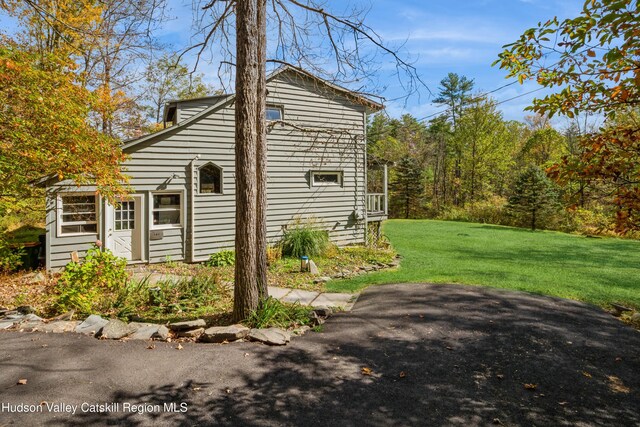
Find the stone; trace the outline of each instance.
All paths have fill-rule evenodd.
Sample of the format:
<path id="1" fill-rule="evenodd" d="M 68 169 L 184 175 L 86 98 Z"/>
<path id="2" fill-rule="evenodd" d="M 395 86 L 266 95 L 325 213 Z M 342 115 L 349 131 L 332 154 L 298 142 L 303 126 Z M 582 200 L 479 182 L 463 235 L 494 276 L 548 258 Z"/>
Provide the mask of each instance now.
<path id="1" fill-rule="evenodd" d="M 245 338 L 250 332 L 249 328 L 239 324 L 221 327 L 215 327 L 207 328 L 199 338 L 200 341 L 210 343 L 220 343 L 226 341 L 230 342 Z"/>
<path id="2" fill-rule="evenodd" d="M 29 280 L 29 284 L 39 283 L 44 282 L 46 278 L 44 274 L 43 273 L 39 271 Z"/>
<path id="3" fill-rule="evenodd" d="M 16 312 L 17 311 L 22 314 L 26 315 L 27 314 L 35 313 L 35 308 L 29 305 L 23 305 L 25 306 L 20 306 L 16 308 Z"/>
<path id="4" fill-rule="evenodd" d="M 100 333 L 104 327 L 109 321 L 105 319 L 98 315 L 91 315 L 75 328 L 75 332 L 80 333 L 92 335 L 96 335 Z"/>
<path id="5" fill-rule="evenodd" d="M 33 320 L 35 321 L 29 321 L 18 323 L 14 323 L 15 327 L 15 329 L 22 331 L 26 331 L 30 332 L 42 330 L 42 329 L 45 325 L 45 323 L 41 321 Z"/>
<path id="6" fill-rule="evenodd" d="M 26 315 L 15 313 L 17 314 L 9 314 L 5 316 L 5 320 L 21 321 L 25 316 Z"/>
<path id="7" fill-rule="evenodd" d="M 125 337 L 129 335 L 134 332 L 135 325 L 133 328 L 126 323 L 118 319 L 111 319 L 102 329 L 100 333 L 100 338 L 109 339 L 120 339 Z"/>
<path id="8" fill-rule="evenodd" d="M 168 324 L 168 327 L 170 330 L 175 332 L 201 328 L 206 327 L 206 322 L 202 319 L 196 319 L 196 320 L 177 322 Z"/>
<path id="9" fill-rule="evenodd" d="M 331 280 L 331 277 L 323 276 L 318 278 L 317 278 L 313 280 L 313 283 L 316 284 L 325 283 Z"/>
<path id="10" fill-rule="evenodd" d="M 303 335 L 311 329 L 311 327 L 307 325 L 304 325 L 294 329 L 292 332 L 295 335 L 299 336 Z"/>
<path id="11" fill-rule="evenodd" d="M 320 272 L 316 264 L 311 260 L 309 260 L 308 266 L 309 270 L 307 271 L 313 275 L 319 275 L 320 273 Z"/>
<path id="12" fill-rule="evenodd" d="M 79 323 L 78 321 L 62 321 L 56 321 L 48 323 L 42 325 L 38 330 L 47 333 L 59 333 L 70 332 L 74 332 Z"/>
<path id="13" fill-rule="evenodd" d="M 75 313 L 75 309 L 55 317 L 51 319 L 49 319 L 50 321 L 67 320 L 72 320 L 73 317 Z"/>
<path id="14" fill-rule="evenodd" d="M 205 329 L 203 328 L 199 328 L 197 329 L 190 330 L 184 331 L 179 331 L 177 334 L 178 337 L 185 338 L 197 338 L 204 333 Z"/>
<path id="15" fill-rule="evenodd" d="M 635 312 L 631 317 L 631 321 L 636 324 L 640 325 L 640 312 Z"/>
<path id="16" fill-rule="evenodd" d="M 160 326 L 165 327 L 161 325 L 145 324 L 147 325 L 142 325 L 133 333 L 129 337 L 130 339 L 137 340 L 147 340 L 152 339 L 157 332 Z"/>
<path id="17" fill-rule="evenodd" d="M 160 325 L 157 331 L 153 334 L 152 338 L 157 339 L 164 341 L 166 341 L 169 337 L 169 330 L 166 326 L 162 325 Z"/>
<path id="18" fill-rule="evenodd" d="M 22 321 L 43 321 L 44 319 L 32 313 L 25 315 L 22 319 Z"/>
<path id="19" fill-rule="evenodd" d="M 14 323 L 13 322 L 5 321 L 0 321 L 0 330 L 4 330 L 9 328 L 13 326 Z"/>
<path id="20" fill-rule="evenodd" d="M 315 312 L 318 316 L 327 318 L 333 314 L 333 310 L 329 307 L 323 306 L 319 306 L 314 308 L 313 312 Z"/>
<path id="21" fill-rule="evenodd" d="M 309 314 L 309 318 L 313 326 L 317 326 L 321 325 L 325 323 L 325 318 L 318 315 L 315 311 L 311 311 Z"/>
<path id="22" fill-rule="evenodd" d="M 267 328 L 265 329 L 252 329 L 249 333 L 248 338 L 253 341 L 258 341 L 270 345 L 286 345 L 290 340 L 290 336 L 289 332 L 283 330 L 278 328 Z"/>

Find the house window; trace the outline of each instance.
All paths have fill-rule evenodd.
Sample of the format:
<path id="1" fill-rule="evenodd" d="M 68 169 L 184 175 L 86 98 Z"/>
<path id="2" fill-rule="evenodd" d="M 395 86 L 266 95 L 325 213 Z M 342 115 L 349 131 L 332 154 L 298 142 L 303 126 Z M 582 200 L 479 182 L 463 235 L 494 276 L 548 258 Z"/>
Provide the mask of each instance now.
<path id="1" fill-rule="evenodd" d="M 269 121 L 273 121 L 282 120 L 283 116 L 283 111 L 281 107 L 270 106 L 266 106 L 266 120 Z"/>
<path id="2" fill-rule="evenodd" d="M 97 230 L 96 195 L 81 194 L 79 195 L 61 195 L 59 199 L 60 204 L 59 213 L 60 234 L 64 235 L 73 234 L 96 234 Z"/>
<path id="3" fill-rule="evenodd" d="M 199 194 L 222 194 L 222 169 L 212 163 L 209 163 L 199 168 Z"/>
<path id="4" fill-rule="evenodd" d="M 312 186 L 342 186 L 342 172 L 338 171 L 311 171 L 311 180 Z"/>
<path id="5" fill-rule="evenodd" d="M 154 228 L 169 228 L 181 226 L 182 209 L 181 208 L 182 197 L 181 193 L 161 193 L 153 195 L 153 199 L 152 220 Z"/>

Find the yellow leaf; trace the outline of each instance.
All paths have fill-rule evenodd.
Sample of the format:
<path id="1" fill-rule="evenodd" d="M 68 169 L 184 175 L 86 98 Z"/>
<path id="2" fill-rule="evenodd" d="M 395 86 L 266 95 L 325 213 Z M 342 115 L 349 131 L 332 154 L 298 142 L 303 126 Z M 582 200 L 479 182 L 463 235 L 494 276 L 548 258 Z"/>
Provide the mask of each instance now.
<path id="1" fill-rule="evenodd" d="M 371 368 L 366 367 L 362 367 L 361 370 L 362 375 L 372 375 L 373 372 Z"/>
<path id="2" fill-rule="evenodd" d="M 537 388 L 537 384 L 531 383 L 525 383 L 524 386 L 525 389 L 530 390 L 535 390 Z"/>
<path id="3" fill-rule="evenodd" d="M 582 372 L 583 376 L 584 376 L 588 378 L 592 378 L 592 375 L 589 373 L 585 371 Z"/>

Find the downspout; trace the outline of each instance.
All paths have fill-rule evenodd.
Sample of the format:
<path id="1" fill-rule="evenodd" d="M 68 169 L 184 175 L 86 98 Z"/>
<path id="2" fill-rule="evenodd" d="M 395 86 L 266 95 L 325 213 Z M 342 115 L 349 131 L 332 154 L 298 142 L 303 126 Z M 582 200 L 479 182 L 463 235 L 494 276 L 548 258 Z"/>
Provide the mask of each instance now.
<path id="1" fill-rule="evenodd" d="M 195 187 L 196 187 L 195 180 L 195 162 L 201 157 L 199 154 L 194 157 L 190 163 L 190 184 L 189 207 L 189 238 L 189 259 L 191 263 L 195 262 L 195 243 L 194 239 L 195 233 Z"/>
<path id="2" fill-rule="evenodd" d="M 363 204 L 364 210 L 364 242 L 366 246 L 369 242 L 368 241 L 368 210 L 367 206 L 368 196 L 368 173 L 367 150 L 367 113 L 365 108 L 363 115 L 364 141 L 363 139 L 364 145 L 363 153 L 364 159 L 363 165 L 364 169 L 364 197 Z"/>

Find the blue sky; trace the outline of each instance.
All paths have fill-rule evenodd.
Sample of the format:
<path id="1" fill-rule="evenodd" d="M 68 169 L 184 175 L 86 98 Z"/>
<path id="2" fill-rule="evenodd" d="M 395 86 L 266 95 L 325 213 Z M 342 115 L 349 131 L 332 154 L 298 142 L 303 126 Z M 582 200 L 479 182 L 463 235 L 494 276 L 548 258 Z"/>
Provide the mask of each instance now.
<path id="1" fill-rule="evenodd" d="M 578 16 L 584 0 L 373 0 L 369 2 L 353 0 L 352 4 L 368 5 L 369 11 L 366 22 L 390 45 L 403 45 L 401 52 L 414 61 L 421 77 L 432 92 L 437 92 L 440 80 L 451 71 L 474 79 L 476 92 L 491 91 L 510 82 L 505 79 L 506 72 L 491 66 L 504 44 L 514 42 L 523 31 L 555 16 L 562 18 Z M 171 13 L 177 18 L 166 23 L 163 29 L 164 39 L 186 46 L 190 41 L 190 34 L 187 30 L 192 11 L 190 0 L 172 0 Z M 403 100 L 386 102 L 387 112 L 393 116 L 409 113 L 420 119 L 442 109 L 432 104 L 429 94 L 425 89 L 420 97 L 411 97 L 407 103 Z M 527 113 L 522 111 L 536 95 L 543 95 L 545 90 L 501 104 L 499 108 L 507 119 L 521 120 Z M 385 70 L 393 68 L 391 63 L 382 64 L 379 79 L 386 90 L 380 94 L 388 99 L 400 98 L 404 93 L 397 79 L 390 75 L 385 75 Z M 536 83 L 530 82 L 523 85 L 516 84 L 492 94 L 500 102 L 539 88 Z M 217 70 L 216 66 L 202 64 L 198 70 L 206 74 L 209 69 Z M 347 3 L 329 1 L 327 9 L 336 4 L 343 5 Z"/>
<path id="2" fill-rule="evenodd" d="M 344 7 L 348 3 L 369 6 L 366 23 L 378 33 L 389 45 L 403 45 L 401 53 L 414 62 L 422 79 L 432 92 L 437 92 L 440 80 L 451 71 L 474 79 L 476 93 L 488 92 L 506 84 L 506 72 L 491 66 L 504 44 L 514 42 L 523 31 L 554 16 L 561 18 L 573 17 L 579 14 L 584 0 L 362 0 L 345 1 L 327 1 L 327 8 Z M 175 49 L 182 48 L 191 44 L 192 0 L 168 0 L 171 19 L 162 24 L 159 32 L 163 41 L 172 43 Z M 442 109 L 432 104 L 429 94 L 425 89 L 419 97 L 415 96 L 406 101 L 386 101 L 387 111 L 392 116 L 409 113 L 420 119 Z M 387 71 L 393 68 L 388 58 L 382 58 L 381 69 L 377 77 L 386 89 L 379 94 L 388 99 L 400 98 L 404 94 L 398 81 Z M 542 95 L 546 91 L 540 91 L 502 104 L 498 107 L 507 119 L 521 120 L 526 114 L 522 109 L 530 104 L 533 97 Z M 515 84 L 492 94 L 497 101 L 507 100 L 537 88 L 536 83 L 530 82 L 523 85 Z M 204 73 L 211 82 L 216 82 L 217 64 L 200 63 L 198 71 Z M 16 26 L 7 20 L 0 18 L 0 26 L 6 29 Z M 188 62 L 193 63 L 193 58 L 187 58 Z"/>

